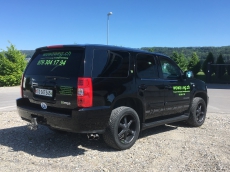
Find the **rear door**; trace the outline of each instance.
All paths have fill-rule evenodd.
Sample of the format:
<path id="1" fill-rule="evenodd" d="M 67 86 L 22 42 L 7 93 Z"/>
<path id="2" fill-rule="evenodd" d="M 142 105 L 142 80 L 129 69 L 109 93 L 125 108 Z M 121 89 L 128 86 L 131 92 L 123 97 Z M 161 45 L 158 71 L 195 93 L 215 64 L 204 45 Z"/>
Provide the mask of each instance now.
<path id="1" fill-rule="evenodd" d="M 76 108 L 77 105 L 76 100 L 76 94 L 77 78 L 83 75 L 84 63 L 84 49 L 82 48 L 75 49 L 71 48 L 62 48 L 58 49 L 40 49 L 36 51 L 27 68 L 24 75 L 23 90 L 23 97 L 28 99 L 35 104 L 39 104 L 44 101 L 49 107 L 53 107 L 71 109 Z"/>
<path id="2" fill-rule="evenodd" d="M 164 85 L 163 81 L 159 78 L 158 68 L 156 59 L 156 55 L 144 54 L 141 53 L 137 55 L 136 60 L 136 68 L 137 78 L 136 80 L 138 88 L 138 95 L 142 100 L 143 103 L 144 101 L 145 111 L 145 119 L 149 119 L 154 117 L 161 116 L 164 110 Z"/>

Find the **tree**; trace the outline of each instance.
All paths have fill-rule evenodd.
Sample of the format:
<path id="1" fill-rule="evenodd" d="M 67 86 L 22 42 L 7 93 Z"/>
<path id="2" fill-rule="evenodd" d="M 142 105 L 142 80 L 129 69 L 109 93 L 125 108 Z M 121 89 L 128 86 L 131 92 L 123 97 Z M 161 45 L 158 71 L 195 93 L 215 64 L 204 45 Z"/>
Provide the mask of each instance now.
<path id="1" fill-rule="evenodd" d="M 222 78 L 224 75 L 226 71 L 226 70 L 225 66 L 219 65 L 216 66 L 216 71 L 215 69 L 218 78 Z M 217 59 L 216 64 L 225 64 L 223 58 L 221 53 Z"/>
<path id="2" fill-rule="evenodd" d="M 192 55 L 192 56 L 189 61 L 188 66 L 188 70 L 190 70 L 194 73 L 195 77 L 200 70 L 201 68 L 201 63 L 199 58 L 196 53 L 195 51 Z"/>
<path id="3" fill-rule="evenodd" d="M 214 58 L 212 53 L 210 51 L 208 55 L 209 56 L 207 56 L 205 61 L 204 62 L 202 66 L 202 70 L 205 74 L 206 76 L 207 74 L 207 65 L 208 63 L 213 64 L 214 64 Z M 215 70 L 213 66 L 211 66 L 211 75 L 214 73 L 216 72 L 213 70 Z"/>
<path id="4" fill-rule="evenodd" d="M 26 55 L 21 53 L 20 51 L 15 48 L 15 46 L 10 43 L 10 45 L 11 46 L 7 47 L 7 51 L 2 51 L 0 54 L 0 86 L 10 86 L 19 85 L 20 83 L 21 77 L 24 70 L 26 66 L 26 61 L 25 59 Z"/>
<path id="5" fill-rule="evenodd" d="M 148 50 L 146 51 L 153 52 L 154 52 L 154 48 L 148 48 Z"/>
<path id="6" fill-rule="evenodd" d="M 185 71 L 187 70 L 187 62 L 186 58 L 185 58 L 183 53 L 179 54 L 177 52 L 173 52 L 172 57 L 171 57 L 182 70 Z"/>
<path id="7" fill-rule="evenodd" d="M 182 70 L 184 71 L 188 70 L 187 69 L 188 62 L 183 53 L 178 54 L 180 55 L 180 65 L 179 65 Z"/>
<path id="8" fill-rule="evenodd" d="M 177 52 L 173 52 L 172 56 L 171 57 L 178 65 L 179 63 L 180 60 L 179 59 L 179 54 Z"/>

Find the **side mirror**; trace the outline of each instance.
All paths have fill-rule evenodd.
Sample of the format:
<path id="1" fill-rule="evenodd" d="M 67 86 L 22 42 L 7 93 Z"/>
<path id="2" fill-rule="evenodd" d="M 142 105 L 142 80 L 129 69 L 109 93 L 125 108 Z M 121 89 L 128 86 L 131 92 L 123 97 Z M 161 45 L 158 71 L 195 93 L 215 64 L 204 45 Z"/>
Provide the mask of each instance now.
<path id="1" fill-rule="evenodd" d="M 194 75 L 192 71 L 186 71 L 185 73 L 185 77 L 188 78 L 194 78 Z"/>

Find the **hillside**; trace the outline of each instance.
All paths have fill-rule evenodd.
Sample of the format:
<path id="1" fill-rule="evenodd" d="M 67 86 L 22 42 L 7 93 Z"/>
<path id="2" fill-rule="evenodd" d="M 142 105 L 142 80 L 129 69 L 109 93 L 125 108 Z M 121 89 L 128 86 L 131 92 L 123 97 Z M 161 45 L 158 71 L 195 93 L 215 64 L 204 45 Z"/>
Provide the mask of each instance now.
<path id="1" fill-rule="evenodd" d="M 24 54 L 26 54 L 26 58 L 31 58 L 33 55 L 35 51 L 36 50 L 19 50 Z"/>

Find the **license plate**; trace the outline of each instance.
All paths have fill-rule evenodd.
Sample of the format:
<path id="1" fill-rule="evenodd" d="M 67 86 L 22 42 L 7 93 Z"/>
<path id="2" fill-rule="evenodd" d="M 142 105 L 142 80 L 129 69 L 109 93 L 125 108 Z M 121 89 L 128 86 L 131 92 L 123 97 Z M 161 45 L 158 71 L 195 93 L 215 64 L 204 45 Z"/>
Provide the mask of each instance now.
<path id="1" fill-rule="evenodd" d="M 38 95 L 50 97 L 52 97 L 53 90 L 44 89 L 36 88 L 35 90 L 35 94 Z"/>

